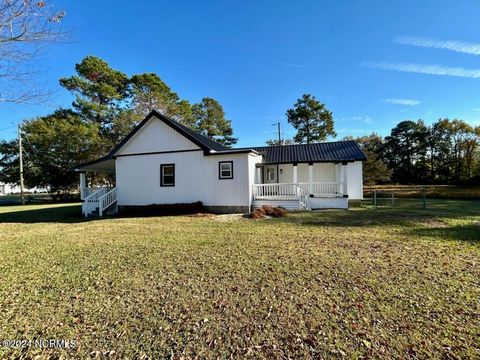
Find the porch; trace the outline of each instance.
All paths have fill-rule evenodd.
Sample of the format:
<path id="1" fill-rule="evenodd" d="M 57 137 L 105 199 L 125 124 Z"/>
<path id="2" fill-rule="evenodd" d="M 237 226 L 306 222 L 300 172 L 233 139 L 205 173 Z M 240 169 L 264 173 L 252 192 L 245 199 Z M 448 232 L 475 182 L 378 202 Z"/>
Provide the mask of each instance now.
<path id="1" fill-rule="evenodd" d="M 115 160 L 108 158 L 86 164 L 76 169 L 80 176 L 80 198 L 82 202 L 82 214 L 86 217 L 93 215 L 101 217 L 107 214 L 114 214 L 118 212 L 117 199 L 117 189 L 112 184 L 115 172 Z M 88 174 L 93 178 L 103 175 L 102 179 L 89 183 L 88 178 Z M 110 177 L 109 182 L 107 179 Z"/>
<path id="2" fill-rule="evenodd" d="M 257 164 L 255 183 L 252 188 L 252 203 L 254 208 L 266 205 L 283 207 L 289 210 L 307 210 L 329 208 L 339 208 L 344 209 L 348 208 L 347 163 L 342 163 L 270 164 Z"/>

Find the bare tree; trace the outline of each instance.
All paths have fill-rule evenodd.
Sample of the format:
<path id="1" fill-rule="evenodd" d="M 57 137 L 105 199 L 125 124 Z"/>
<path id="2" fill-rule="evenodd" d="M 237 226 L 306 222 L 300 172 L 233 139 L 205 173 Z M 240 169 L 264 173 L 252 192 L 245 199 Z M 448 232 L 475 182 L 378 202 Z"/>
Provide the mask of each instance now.
<path id="1" fill-rule="evenodd" d="M 48 94 L 46 88 L 38 83 L 37 76 L 41 71 L 35 63 L 38 59 L 46 45 L 66 39 L 66 34 L 63 30 L 61 24 L 65 15 L 65 11 L 55 11 L 46 1 L 40 0 L 35 1 L 29 0 L 0 0 L 0 103 L 10 102 L 17 103 L 34 102 L 45 98 Z"/>

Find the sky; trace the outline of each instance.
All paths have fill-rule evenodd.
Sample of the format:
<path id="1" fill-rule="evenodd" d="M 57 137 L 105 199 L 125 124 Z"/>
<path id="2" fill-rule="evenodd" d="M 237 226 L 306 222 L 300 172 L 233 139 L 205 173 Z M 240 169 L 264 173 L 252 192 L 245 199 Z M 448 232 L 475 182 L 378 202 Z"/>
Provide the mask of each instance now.
<path id="1" fill-rule="evenodd" d="M 303 93 L 313 94 L 333 112 L 338 139 L 348 136 L 360 136 L 375 132 L 386 136 L 399 121 L 422 119 L 429 124 L 442 117 L 461 118 L 473 125 L 480 125 L 480 0 L 449 1 L 445 0 L 342 0 L 328 1 L 324 0 L 164 1 L 143 0 L 139 1 L 83 1 L 51 0 L 55 7 L 66 11 L 63 26 L 71 31 L 71 41 L 51 45 L 36 63 L 42 70 L 39 80 L 55 92 L 49 101 L 40 105 L 0 104 L 0 140 L 16 136 L 15 124 L 23 120 L 47 114 L 61 106 L 68 107 L 75 97 L 58 85 L 58 78 L 74 75 L 74 65 L 90 54 L 106 60 L 112 67 L 130 75 L 146 72 L 155 72 L 181 97 L 195 103 L 206 96 L 215 98 L 222 104 L 241 146 L 263 145 L 267 139 L 276 138 L 276 122 L 280 121 L 286 138 L 291 138 L 296 132 L 287 122 L 285 113 Z"/>

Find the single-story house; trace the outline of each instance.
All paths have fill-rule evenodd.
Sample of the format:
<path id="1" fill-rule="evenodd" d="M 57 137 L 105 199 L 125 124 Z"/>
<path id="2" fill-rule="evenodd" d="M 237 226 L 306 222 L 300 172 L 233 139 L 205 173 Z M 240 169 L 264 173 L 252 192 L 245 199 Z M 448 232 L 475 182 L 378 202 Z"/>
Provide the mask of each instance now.
<path id="1" fill-rule="evenodd" d="M 128 136 L 106 156 L 94 161 L 80 166 L 76 169 L 80 174 L 80 191 L 83 202 L 82 210 L 85 216 L 96 213 L 102 216 L 107 210 L 120 211 L 144 206 L 200 202 L 209 210 L 217 213 L 246 212 L 263 205 L 281 206 L 290 210 L 308 210 L 322 208 L 348 208 L 348 201 L 363 198 L 362 162 L 367 159 L 355 141 L 343 141 L 307 144 L 229 149 L 209 138 L 167 117 L 156 111 L 152 111 Z M 114 174 L 115 187 L 88 188 L 86 172 L 104 172 Z"/>

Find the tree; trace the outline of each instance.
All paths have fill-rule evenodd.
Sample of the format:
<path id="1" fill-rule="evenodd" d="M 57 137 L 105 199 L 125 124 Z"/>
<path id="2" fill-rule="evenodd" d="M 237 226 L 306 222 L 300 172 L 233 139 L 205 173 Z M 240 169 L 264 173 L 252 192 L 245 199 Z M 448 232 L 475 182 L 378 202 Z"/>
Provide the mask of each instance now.
<path id="1" fill-rule="evenodd" d="M 75 65 L 76 75 L 66 78 L 60 79 L 60 85 L 76 94 L 76 99 L 73 103 L 73 106 L 84 119 L 90 121 L 95 121 L 102 126 L 108 126 L 123 104 L 127 97 L 129 78 L 123 73 L 113 69 L 103 60 L 94 56 L 88 56 L 79 63 Z"/>
<path id="2" fill-rule="evenodd" d="M 307 143 L 325 141 L 328 136 L 336 137 L 336 133 L 334 130 L 334 123 L 332 113 L 321 103 L 313 96 L 309 94 L 304 94 L 302 98 L 298 99 L 293 108 L 288 110 L 286 114 L 288 121 L 297 131 L 297 133 L 294 138 L 294 141 L 298 143 Z"/>
<path id="3" fill-rule="evenodd" d="M 475 137 L 474 129 L 468 124 L 464 120 L 455 119 L 449 122 L 450 129 L 452 136 L 453 147 L 454 169 L 455 182 L 460 182 L 464 174 L 464 170 L 470 173 L 471 167 L 471 156 L 467 163 L 466 155 L 468 150 L 468 142 L 471 138 L 471 136 Z M 475 149 L 476 143 L 474 140 L 473 146 Z M 473 149 L 470 155 L 473 156 Z"/>
<path id="4" fill-rule="evenodd" d="M 233 130 L 231 125 L 231 121 L 226 119 L 223 108 L 218 101 L 212 98 L 206 97 L 201 100 L 201 102 L 193 105 L 192 108 L 193 117 L 195 121 L 195 126 L 196 130 L 203 132 L 209 137 L 217 141 L 227 147 L 230 147 L 236 143 L 238 139 L 233 137 Z"/>
<path id="5" fill-rule="evenodd" d="M 364 183 L 368 185 L 381 184 L 390 182 L 392 172 L 388 167 L 385 161 L 384 150 L 384 142 L 381 136 L 375 133 L 366 136 L 354 138 L 352 137 L 347 137 L 343 140 L 353 140 L 357 142 L 368 159 L 363 164 L 363 177 Z"/>
<path id="6" fill-rule="evenodd" d="M 449 182 L 451 176 L 452 154 L 451 147 L 452 149 L 452 136 L 450 123 L 448 119 L 440 119 L 436 122 L 427 128 L 427 136 L 425 140 L 429 159 L 430 183 L 442 183 Z"/>
<path id="7" fill-rule="evenodd" d="M 427 150 L 425 140 L 427 136 L 427 130 L 425 124 L 420 119 L 416 122 L 408 120 L 401 122 L 391 130 L 391 134 L 385 138 L 385 154 L 389 166 L 392 170 L 393 180 L 402 183 L 417 183 L 425 181 L 426 173 L 426 154 Z"/>
<path id="8" fill-rule="evenodd" d="M 266 141 L 266 145 L 271 146 L 280 146 L 296 144 L 295 143 L 293 139 L 282 139 L 280 143 L 278 139 L 270 139 Z"/>
<path id="9" fill-rule="evenodd" d="M 187 126 L 194 128 L 195 126 L 191 106 L 187 100 L 181 100 L 177 93 L 173 92 L 169 86 L 164 82 L 160 78 L 156 73 L 145 73 L 132 76 L 130 80 L 130 89 L 132 100 L 132 106 L 134 114 L 138 114 L 142 118 L 147 115 L 150 111 L 154 109 L 171 118 Z"/>
<path id="10" fill-rule="evenodd" d="M 128 120 L 132 123 L 122 128 L 132 128 L 137 118 L 121 118 L 122 113 L 125 109 L 128 96 L 128 91 L 129 79 L 125 74 L 117 70 L 112 69 L 104 60 L 94 56 L 88 56 L 79 63 L 75 65 L 76 75 L 66 78 L 60 79 L 60 85 L 76 94 L 76 99 L 72 104 L 74 108 L 84 121 L 91 121 L 97 123 L 100 127 L 100 135 L 105 139 L 104 144 L 103 153 L 108 151 L 122 138 L 126 135 L 115 132 L 113 128 L 118 119 Z"/>
<path id="11" fill-rule="evenodd" d="M 59 109 L 50 115 L 24 122 L 22 126 L 22 138 L 25 146 L 24 159 L 25 169 L 24 167 L 25 182 L 28 187 L 46 187 L 55 193 L 70 191 L 78 186 L 78 178 L 73 170 L 78 164 L 93 160 L 98 156 L 101 140 L 98 129 L 98 124 L 83 121 L 78 114 L 70 110 Z M 18 183 L 18 145 L 15 139 L 11 141 L 0 143 L 0 164 L 1 172 L 0 181 L 8 183 Z"/>
<path id="12" fill-rule="evenodd" d="M 45 45 L 67 38 L 66 33 L 62 31 L 60 24 L 66 12 L 53 10 L 44 0 L 39 1 L 27 0 L 0 0 L 0 102 L 6 102 L 21 103 L 42 100 L 49 93 L 36 82 L 36 76 L 39 72 L 35 65 L 35 61 L 39 58 Z"/>

